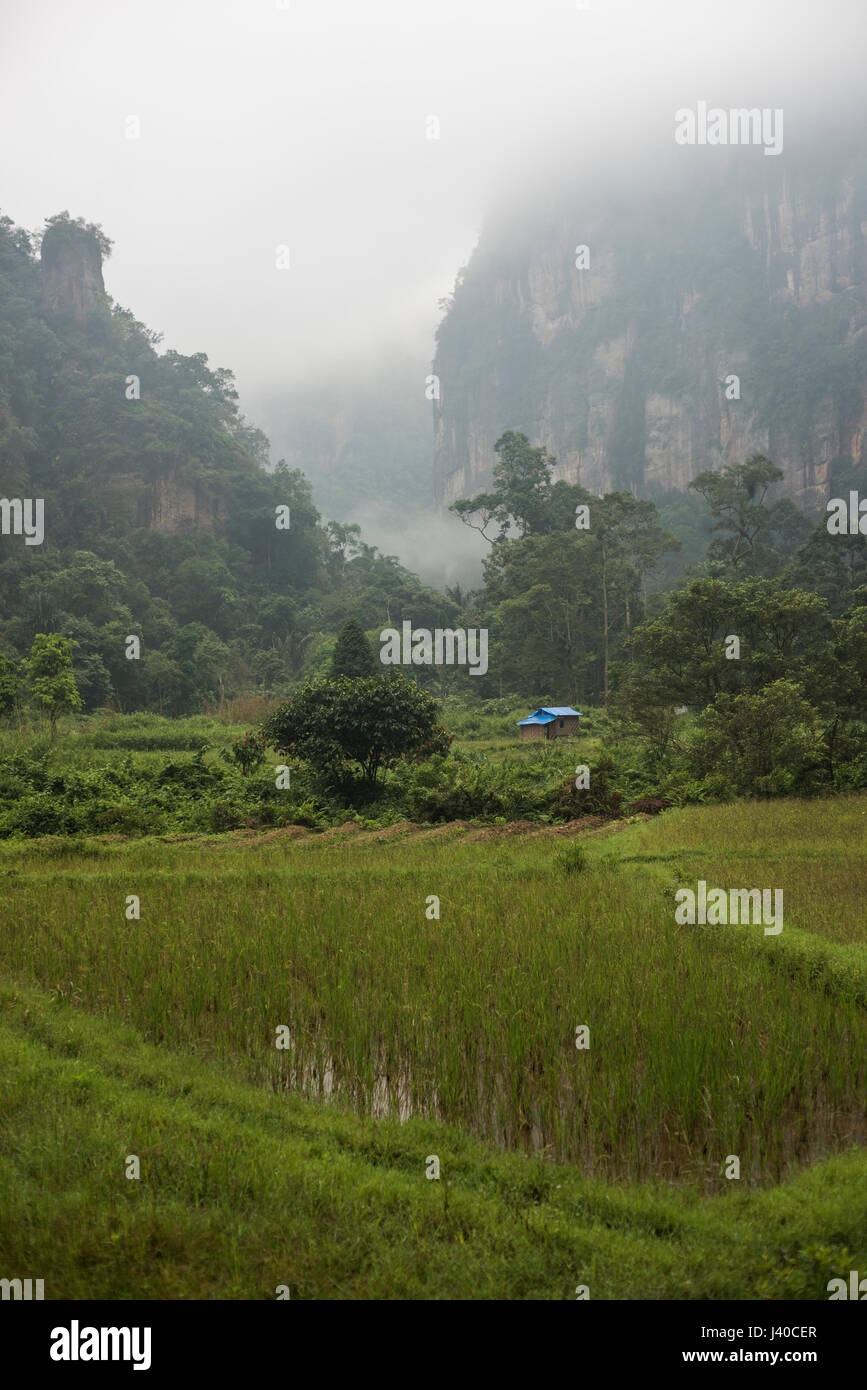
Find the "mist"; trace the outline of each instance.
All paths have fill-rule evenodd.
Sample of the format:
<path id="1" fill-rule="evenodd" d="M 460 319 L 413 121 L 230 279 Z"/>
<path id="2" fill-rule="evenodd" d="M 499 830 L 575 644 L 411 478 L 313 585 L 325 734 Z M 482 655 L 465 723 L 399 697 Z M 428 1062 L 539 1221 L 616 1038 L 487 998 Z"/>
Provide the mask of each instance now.
<path id="1" fill-rule="evenodd" d="M 423 386 L 441 308 L 484 225 L 499 221 L 502 232 L 564 189 L 589 199 L 606 189 L 628 190 L 670 177 L 676 166 L 673 111 L 699 101 L 785 109 L 784 161 L 823 122 L 833 140 L 850 133 L 859 109 L 867 14 L 860 0 L 831 0 L 819 9 L 805 0 L 737 0 L 724 6 L 692 0 L 593 0 L 589 10 L 573 0 L 442 0 L 435 5 L 389 0 L 360 5 L 349 0 L 191 0 L 133 5 L 100 0 L 22 7 L 6 0 L 0 11 L 0 107 L 3 135 L 2 212 L 32 230 L 61 208 L 101 224 L 116 246 L 104 272 L 109 293 L 180 352 L 205 351 L 212 365 L 234 370 L 245 415 L 271 435 L 274 460 L 296 447 L 283 402 L 325 392 L 337 396 L 376 363 L 382 398 L 395 394 L 391 363 L 418 363 L 417 384 L 401 378 L 399 392 L 418 391 L 418 410 L 431 417 Z M 420 514 L 399 526 L 385 509 L 361 502 L 369 537 L 414 568 L 444 577 L 430 556 L 432 536 Z M 479 546 L 448 517 L 434 547 L 462 576 Z"/>

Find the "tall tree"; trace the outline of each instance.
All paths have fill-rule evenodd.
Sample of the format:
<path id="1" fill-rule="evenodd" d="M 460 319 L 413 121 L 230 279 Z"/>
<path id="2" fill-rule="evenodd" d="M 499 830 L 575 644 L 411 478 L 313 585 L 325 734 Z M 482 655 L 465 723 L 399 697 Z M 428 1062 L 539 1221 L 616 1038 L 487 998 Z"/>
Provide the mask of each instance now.
<path id="1" fill-rule="evenodd" d="M 591 496 L 577 528 L 574 506 L 568 528 L 556 527 L 552 532 L 496 541 L 484 563 L 485 601 L 495 609 L 497 663 L 502 662 L 508 685 L 529 695 L 532 691 L 558 689 L 570 700 L 609 699 L 613 661 L 640 608 L 646 574 L 653 568 L 660 554 L 679 543 L 660 529 L 655 504 L 616 492 L 599 499 Z"/>
<path id="2" fill-rule="evenodd" d="M 516 530 L 521 538 L 569 528 L 573 525 L 576 503 L 592 500 L 592 495 L 578 485 L 560 481 L 552 483 L 552 476 L 556 461 L 541 447 L 531 445 L 525 434 L 507 430 L 494 444 L 497 460 L 493 469 L 493 490 L 468 499 L 459 499 L 450 508 L 464 523 L 481 532 L 489 542 L 505 539 L 511 530 Z M 497 537 L 487 533 L 494 526 L 499 528 Z"/>
<path id="3" fill-rule="evenodd" d="M 21 679 L 19 666 L 0 653 L 0 716 L 12 713 L 15 709 L 18 702 Z"/>
<path id="4" fill-rule="evenodd" d="M 81 710 L 83 702 L 77 689 L 72 668 L 71 642 L 58 634 L 37 634 L 25 665 L 27 690 L 35 706 L 47 715 L 50 723 L 51 741 L 55 739 L 57 722 L 61 715 Z"/>
<path id="5" fill-rule="evenodd" d="M 673 705 L 685 704 L 701 709 L 723 692 L 731 696 L 756 691 L 778 680 L 799 681 L 810 692 L 817 681 L 821 681 L 830 650 L 831 626 L 825 602 L 817 595 L 784 587 L 779 581 L 747 580 L 732 585 L 719 580 L 698 579 L 670 596 L 663 614 L 635 630 L 628 645 L 633 660 L 626 686 L 626 698 L 635 707 L 651 704 Z M 727 656 L 727 639 L 734 636 L 740 641 L 738 658 Z"/>
<path id="6" fill-rule="evenodd" d="M 717 472 L 707 471 L 699 475 L 690 483 L 690 487 L 704 495 L 715 523 L 712 530 L 721 534 L 709 551 L 710 558 L 722 558 L 730 565 L 733 576 L 738 579 L 748 568 L 748 560 L 758 558 L 761 537 L 770 527 L 769 511 L 764 504 L 769 487 L 784 476 L 783 471 L 761 454 L 754 454 L 744 464 L 730 465 Z"/>
<path id="7" fill-rule="evenodd" d="M 339 632 L 331 663 L 331 673 L 333 677 L 345 676 L 353 678 L 375 675 L 377 669 L 377 664 L 369 642 L 363 629 L 355 618 L 347 621 Z"/>

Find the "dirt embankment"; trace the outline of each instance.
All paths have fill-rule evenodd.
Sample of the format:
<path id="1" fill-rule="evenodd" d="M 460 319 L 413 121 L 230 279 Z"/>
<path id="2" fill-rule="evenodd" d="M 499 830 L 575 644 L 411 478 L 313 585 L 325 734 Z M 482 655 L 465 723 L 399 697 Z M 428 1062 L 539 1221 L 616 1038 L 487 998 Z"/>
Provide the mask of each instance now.
<path id="1" fill-rule="evenodd" d="M 408 821 L 402 821 L 377 830 L 365 831 L 353 821 L 323 832 L 316 832 L 297 826 L 289 826 L 262 834 L 249 830 L 236 831 L 234 838 L 254 847 L 286 839 L 303 839 L 310 843 L 343 844 L 379 843 L 399 840 L 403 843 L 430 843 L 442 839 L 458 839 L 470 843 L 516 838 L 595 837 L 615 832 L 634 822 L 651 819 L 646 813 L 640 813 L 627 819 L 609 820 L 601 816 L 588 816 L 556 825 L 542 826 L 526 820 L 520 820 L 496 826 L 480 827 L 462 820 L 444 823 L 433 827 Z"/>

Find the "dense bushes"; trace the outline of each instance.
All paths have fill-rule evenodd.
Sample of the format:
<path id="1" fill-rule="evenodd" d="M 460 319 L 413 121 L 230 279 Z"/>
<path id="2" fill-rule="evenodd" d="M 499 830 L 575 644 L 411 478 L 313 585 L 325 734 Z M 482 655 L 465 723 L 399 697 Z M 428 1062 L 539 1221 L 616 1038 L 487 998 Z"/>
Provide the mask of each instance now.
<path id="1" fill-rule="evenodd" d="M 565 820 L 587 812 L 567 776 L 568 760 L 542 749 L 532 760 L 513 754 L 491 756 L 481 753 L 436 754 L 425 762 L 403 762 L 387 774 L 377 788 L 335 785 L 327 772 L 318 773 L 302 762 L 292 762 L 290 786 L 277 788 L 273 754 L 261 768 L 245 772 L 202 747 L 191 757 L 175 756 L 167 760 L 124 752 L 112 761 L 88 766 L 64 766 L 60 748 L 51 749 L 45 740 L 36 740 L 0 758 L 0 838 L 113 833 L 127 835 L 159 834 L 177 831 L 228 831 L 240 827 L 298 824 L 317 829 L 339 824 L 351 816 L 376 825 L 408 818 L 431 823 L 456 819 L 506 820 L 510 819 Z"/>
<path id="2" fill-rule="evenodd" d="M 464 743 L 424 761 L 404 760 L 384 773 L 375 787 L 334 778 L 331 768 L 318 771 L 295 754 L 286 756 L 268 747 L 261 764 L 238 764 L 231 748 L 246 747 L 240 727 L 201 717 L 176 721 L 145 714 L 70 719 L 53 748 L 47 736 L 0 734 L 0 838 L 112 834 L 134 836 L 180 832 L 224 832 L 246 827 L 302 826 L 322 830 L 351 819 L 372 827 L 407 819 L 430 824 L 452 820 L 562 822 L 588 815 L 615 817 L 671 806 L 729 801 L 738 797 L 824 794 L 867 786 L 864 724 L 851 719 L 831 730 L 794 684 L 779 682 L 754 694 L 722 695 L 702 713 L 676 716 L 663 753 L 631 725 L 601 711 L 590 710 L 579 739 L 520 745 L 513 721 L 525 711 L 507 699 L 449 706 L 445 716 L 449 730 L 462 729 Z M 577 790 L 574 777 L 579 763 L 590 767 L 590 786 Z M 290 766 L 289 786 L 277 786 L 276 766 Z"/>
<path id="3" fill-rule="evenodd" d="M 484 754 L 457 753 L 449 757 L 437 756 L 427 766 L 397 770 L 392 783 L 392 794 L 402 803 L 409 818 L 420 821 L 441 821 L 478 818 L 533 819 L 550 820 L 556 815 L 555 804 L 565 784 L 562 772 L 515 758 L 488 759 Z M 578 814 L 573 807 L 566 816 Z"/>
<path id="4" fill-rule="evenodd" d="M 161 763 L 137 761 L 128 753 L 109 764 L 95 765 L 89 770 L 67 767 L 39 740 L 0 760 L 0 838 L 84 833 L 137 835 L 181 829 L 209 829 L 210 801 L 243 780 L 237 773 L 224 773 L 219 765 L 205 762 L 204 749 L 191 759 Z M 234 824 L 243 824 L 251 809 L 240 794 L 235 800 Z"/>

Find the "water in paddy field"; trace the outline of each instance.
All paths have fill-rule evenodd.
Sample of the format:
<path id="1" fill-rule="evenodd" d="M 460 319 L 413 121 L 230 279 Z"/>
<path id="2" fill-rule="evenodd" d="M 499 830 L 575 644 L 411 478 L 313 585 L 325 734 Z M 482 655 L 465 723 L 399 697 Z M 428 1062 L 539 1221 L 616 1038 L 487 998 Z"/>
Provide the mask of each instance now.
<path id="1" fill-rule="evenodd" d="M 589 1116 L 593 1102 L 568 1090 L 564 1081 L 561 1103 L 552 1106 L 549 1095 L 516 1104 L 510 1099 L 506 1073 L 499 1071 L 492 1078 L 480 1061 L 476 1071 L 476 1094 L 470 1107 L 459 1105 L 449 1114 L 434 1084 L 419 1096 L 411 1063 L 379 1058 L 370 1084 L 337 1081 L 338 1067 L 331 1050 L 323 1045 L 316 1055 L 296 1062 L 294 1078 L 283 1082 L 281 1089 L 296 1090 L 309 1099 L 343 1101 L 359 1113 L 376 1118 L 396 1117 L 402 1123 L 413 1117 L 436 1120 L 467 1130 L 505 1151 L 521 1151 L 544 1156 L 551 1161 L 575 1164 L 588 1176 L 609 1179 L 653 1177 L 672 1182 L 694 1179 L 710 1192 L 728 1186 L 721 1169 L 729 1149 L 722 1139 L 718 1162 L 705 1133 L 691 1142 L 667 1123 L 649 1136 L 637 1120 L 632 1134 L 619 1133 L 614 1143 L 593 1142 L 582 1116 Z M 765 1145 L 733 1145 L 741 1159 L 741 1180 L 755 1186 L 779 1181 L 789 1171 L 826 1158 L 851 1144 L 867 1143 L 867 1112 L 854 1104 L 845 1112 L 817 1102 L 807 1122 L 799 1106 L 793 1104 L 790 1115 Z"/>

